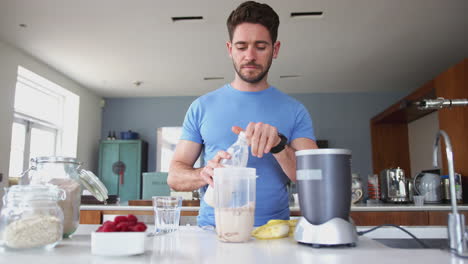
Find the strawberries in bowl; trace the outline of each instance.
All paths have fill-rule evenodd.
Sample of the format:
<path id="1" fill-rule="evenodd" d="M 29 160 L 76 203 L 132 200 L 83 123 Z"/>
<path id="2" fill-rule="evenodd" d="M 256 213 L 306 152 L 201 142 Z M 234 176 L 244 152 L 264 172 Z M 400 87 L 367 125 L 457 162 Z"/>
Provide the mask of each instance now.
<path id="1" fill-rule="evenodd" d="M 138 222 L 137 217 L 131 214 L 127 215 L 129 216 L 119 216 L 115 217 L 114 221 L 108 221 L 104 222 L 102 226 L 101 226 L 95 231 L 98 232 L 142 232 L 146 231 L 147 227 L 143 222 Z"/>
<path id="2" fill-rule="evenodd" d="M 126 256 L 130 255 L 143 254 L 145 250 L 145 242 L 146 236 L 145 232 L 148 227 L 143 223 L 138 221 L 134 215 L 130 215 L 126 216 L 119 216 L 115 217 L 114 221 L 105 221 L 96 231 L 91 233 L 91 252 L 94 255 L 109 256 Z"/>

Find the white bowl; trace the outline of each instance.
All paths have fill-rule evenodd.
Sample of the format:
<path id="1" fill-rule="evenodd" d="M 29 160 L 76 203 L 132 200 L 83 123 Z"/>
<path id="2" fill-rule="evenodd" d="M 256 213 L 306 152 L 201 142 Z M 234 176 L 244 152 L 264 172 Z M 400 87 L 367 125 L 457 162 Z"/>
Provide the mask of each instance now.
<path id="1" fill-rule="evenodd" d="M 92 232 L 91 237 L 91 252 L 93 255 L 110 256 L 125 256 L 132 255 L 143 254 L 145 250 L 145 242 L 146 232 Z"/>

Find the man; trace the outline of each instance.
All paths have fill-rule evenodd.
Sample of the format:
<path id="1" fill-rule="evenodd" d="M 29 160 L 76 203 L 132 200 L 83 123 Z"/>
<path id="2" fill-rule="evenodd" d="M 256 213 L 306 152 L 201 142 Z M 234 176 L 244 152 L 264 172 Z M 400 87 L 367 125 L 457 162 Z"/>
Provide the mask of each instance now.
<path id="1" fill-rule="evenodd" d="M 312 121 L 305 107 L 294 99 L 268 84 L 267 77 L 273 58 L 277 58 L 280 46 L 277 36 L 279 17 L 273 9 L 265 4 L 249 1 L 242 4 L 232 12 L 227 21 L 227 25 L 230 39 L 227 43 L 227 49 L 234 65 L 235 77 L 231 83 L 196 99 L 189 108 L 184 121 L 182 134 L 169 169 L 168 183 L 171 188 L 180 191 L 191 191 L 213 183 L 213 169 L 221 167 L 220 160 L 231 158 L 225 150 L 236 141 L 237 134 L 244 129 L 250 146 L 250 153 L 248 167 L 255 167 L 257 172 L 255 222 L 255 226 L 264 225 L 269 219 L 289 219 L 288 194 L 286 188 L 288 181 L 296 181 L 296 167 L 295 150 L 317 148 L 313 132 Z M 202 198 L 198 219 L 199 226 L 215 225 L 213 208 L 206 204 Z M 194 169 L 193 165 L 202 151 L 207 165 L 202 168 Z"/>

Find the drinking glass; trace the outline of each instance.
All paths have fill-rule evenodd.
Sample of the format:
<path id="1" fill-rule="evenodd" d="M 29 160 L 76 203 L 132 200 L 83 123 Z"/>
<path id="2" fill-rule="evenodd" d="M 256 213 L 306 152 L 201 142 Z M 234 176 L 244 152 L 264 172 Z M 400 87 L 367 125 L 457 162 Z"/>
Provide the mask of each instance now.
<path id="1" fill-rule="evenodd" d="M 159 196 L 152 197 L 153 201 L 153 207 L 155 214 L 155 234 L 163 234 L 173 232 L 178 230 L 180 219 L 180 213 L 183 197 Z"/>
<path id="2" fill-rule="evenodd" d="M 417 206 L 423 206 L 424 204 L 425 196 L 421 195 L 415 195 L 413 196 L 414 204 Z"/>

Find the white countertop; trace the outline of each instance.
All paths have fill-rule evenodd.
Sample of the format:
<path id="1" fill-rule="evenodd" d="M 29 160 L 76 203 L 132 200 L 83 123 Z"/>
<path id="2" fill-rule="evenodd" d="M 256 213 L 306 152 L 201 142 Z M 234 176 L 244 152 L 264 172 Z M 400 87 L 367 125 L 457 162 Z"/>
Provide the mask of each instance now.
<path id="1" fill-rule="evenodd" d="M 351 206 L 351 211 L 364 211 L 362 212 L 369 211 L 447 211 L 451 210 L 451 206 L 448 204 L 426 204 L 422 206 L 416 206 L 413 204 L 398 204 L 382 203 L 380 204 L 374 204 L 370 205 L 364 204 L 358 204 Z M 123 210 L 146 211 L 151 211 L 154 209 L 150 206 L 128 206 L 126 202 L 119 205 L 81 205 L 80 210 Z M 200 207 L 192 206 L 185 206 L 180 210 L 185 211 L 198 211 Z M 461 210 L 465 211 L 468 210 L 468 205 L 459 205 L 457 210 Z M 299 206 L 290 206 L 290 211 L 298 211 L 300 210 Z"/>
<path id="2" fill-rule="evenodd" d="M 252 240 L 246 243 L 235 244 L 219 242 L 214 231 L 191 226 L 183 226 L 176 232 L 160 236 L 146 238 L 146 249 L 144 254 L 135 256 L 121 257 L 104 257 L 91 255 L 90 240 L 90 233 L 98 227 L 95 225 L 81 225 L 71 239 L 66 239 L 50 252 L 33 250 L 27 251 L 5 251 L 0 253 L 0 263 L 10 263 L 19 264 L 23 263 L 46 264 L 64 263 L 71 264 L 77 263 L 109 264 L 132 263 L 205 263 L 209 264 L 218 263 L 227 264 L 282 263 L 315 263 L 340 264 L 344 263 L 353 264 L 367 264 L 422 263 L 428 264 L 455 263 L 468 263 L 468 260 L 463 260 L 451 255 L 448 251 L 433 249 L 395 249 L 384 246 L 368 237 L 360 237 L 356 247 L 352 248 L 314 248 L 296 243 L 292 238 L 287 238 L 272 240 Z"/>

